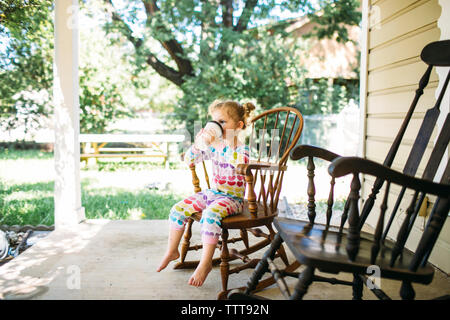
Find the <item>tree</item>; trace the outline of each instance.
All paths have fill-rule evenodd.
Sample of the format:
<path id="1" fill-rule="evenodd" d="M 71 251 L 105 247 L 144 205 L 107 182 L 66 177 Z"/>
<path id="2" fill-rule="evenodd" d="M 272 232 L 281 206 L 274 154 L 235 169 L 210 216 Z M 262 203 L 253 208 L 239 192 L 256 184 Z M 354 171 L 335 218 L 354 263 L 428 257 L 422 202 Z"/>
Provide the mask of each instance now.
<path id="1" fill-rule="evenodd" d="M 323 37 L 338 34 L 339 41 L 347 41 L 347 36 L 344 24 L 354 25 L 359 23 L 359 15 L 357 11 L 360 3 L 356 0 L 319 0 L 315 1 L 299 0 L 269 0 L 265 1 L 251 0 L 167 0 L 163 1 L 151 0 L 130 0 L 120 7 L 118 2 L 113 0 L 104 0 L 111 18 L 106 30 L 120 33 L 134 46 L 136 65 L 152 68 L 160 75 L 180 87 L 184 94 L 175 109 L 175 118 L 180 122 L 195 119 L 205 121 L 207 105 L 217 97 L 226 97 L 236 99 L 253 99 L 263 108 L 270 108 L 277 105 L 292 102 L 293 98 L 289 92 L 287 82 L 294 84 L 301 80 L 302 70 L 295 63 L 295 48 L 291 45 L 286 45 L 287 38 L 283 28 L 266 28 L 268 21 L 281 19 L 279 11 L 298 12 L 299 16 L 307 14 L 321 25 L 314 33 L 318 36 Z"/>
<path id="2" fill-rule="evenodd" d="M 112 23 L 110 27 L 120 31 L 134 46 L 137 54 L 145 55 L 145 62 L 161 75 L 179 86 L 185 82 L 187 78 L 197 75 L 195 62 L 204 57 L 209 57 L 214 50 L 219 52 L 213 55 L 220 61 L 229 59 L 233 46 L 248 29 L 252 21 L 254 26 L 256 21 L 269 18 L 272 11 L 276 8 L 308 14 L 322 26 L 316 31 L 319 37 L 332 36 L 336 31 L 343 40 L 347 40 L 347 31 L 341 24 L 359 24 L 359 15 L 356 10 L 360 3 L 356 0 L 318 0 L 314 6 L 313 1 L 301 0 L 281 1 L 272 0 L 268 1 L 248 0 L 244 1 L 228 0 L 217 0 L 213 1 L 199 0 L 168 0 L 164 1 L 148 0 L 131 0 L 121 9 L 115 8 L 113 0 L 103 0 L 108 4 L 111 11 Z M 158 41 L 165 52 L 158 53 L 148 44 L 155 44 L 151 40 Z M 134 28 L 139 24 L 146 27 L 144 31 L 137 35 Z"/>
<path id="3" fill-rule="evenodd" d="M 176 124 L 187 121 L 192 128 L 192 120 L 206 120 L 206 107 L 212 100 L 223 97 L 239 100 L 252 100 L 263 109 L 295 102 L 298 93 L 290 88 L 299 87 L 303 80 L 303 71 L 298 65 L 295 54 L 295 46 L 290 43 L 283 27 L 272 27 L 285 18 L 280 12 L 296 13 L 300 16 L 307 14 L 322 26 L 313 34 L 320 37 L 338 34 L 339 41 L 347 41 L 345 24 L 355 25 L 359 23 L 358 0 L 128 0 L 102 0 L 108 19 L 104 25 L 107 33 L 105 37 L 111 46 L 108 50 L 123 50 L 124 58 L 116 65 L 129 64 L 130 68 L 122 72 L 121 77 L 97 78 L 99 73 L 106 74 L 111 70 L 88 64 L 80 64 L 80 105 L 82 110 L 81 121 L 83 130 L 100 131 L 112 117 L 118 117 L 126 109 L 124 92 L 136 92 L 131 85 L 138 90 L 155 84 L 149 82 L 150 70 L 177 87 L 183 93 L 172 110 Z M 52 77 L 53 26 L 52 21 L 53 4 L 51 0 L 0 0 L 0 40 L 9 39 L 4 52 L 0 49 L 0 117 L 11 119 L 24 112 L 30 119 L 35 114 L 50 113 L 52 109 L 51 97 Z M 84 11 L 92 11 L 90 7 L 99 1 L 84 0 L 79 3 Z M 31 93 L 44 93 L 40 100 L 29 97 Z"/>
<path id="4" fill-rule="evenodd" d="M 0 50 L 0 119 L 3 127 L 10 128 L 22 126 L 26 130 L 40 125 L 39 120 L 44 116 L 49 116 L 53 111 L 52 89 L 53 85 L 53 1 L 49 0 L 32 1 L 14 0 L 7 3 L 1 2 L 0 11 L 0 38 L 4 44 L 4 50 Z M 80 92 L 80 132 L 103 132 L 108 124 L 114 119 L 131 115 L 125 96 L 128 91 L 132 91 L 135 87 L 132 81 L 132 68 L 120 50 L 118 55 L 110 52 L 108 60 L 101 56 L 109 44 L 101 30 L 93 28 L 85 28 L 80 31 L 80 37 L 83 44 L 80 48 L 80 63 L 79 70 Z M 114 45 L 111 49 L 117 49 Z"/>
<path id="5" fill-rule="evenodd" d="M 47 41 L 53 32 L 53 27 L 48 18 L 50 14 L 51 1 L 32 1 L 11 0 L 0 4 L 0 40 L 5 49 L 0 52 L 0 116 L 5 121 L 7 126 L 12 127 L 22 123 L 27 128 L 31 127 L 40 114 L 47 114 L 51 111 L 48 107 L 51 99 L 47 92 L 52 86 L 52 56 L 53 42 Z"/>

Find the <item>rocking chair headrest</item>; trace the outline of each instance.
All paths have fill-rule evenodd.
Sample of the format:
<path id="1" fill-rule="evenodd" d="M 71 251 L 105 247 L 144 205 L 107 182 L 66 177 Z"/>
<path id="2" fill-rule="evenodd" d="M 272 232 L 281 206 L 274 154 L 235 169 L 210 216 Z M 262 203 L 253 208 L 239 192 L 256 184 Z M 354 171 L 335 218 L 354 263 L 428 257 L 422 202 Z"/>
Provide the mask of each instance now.
<path id="1" fill-rule="evenodd" d="M 438 41 L 430 43 L 424 47 L 421 53 L 421 59 L 429 65 L 445 67 L 450 65 L 450 40 L 441 40 L 443 41 Z"/>

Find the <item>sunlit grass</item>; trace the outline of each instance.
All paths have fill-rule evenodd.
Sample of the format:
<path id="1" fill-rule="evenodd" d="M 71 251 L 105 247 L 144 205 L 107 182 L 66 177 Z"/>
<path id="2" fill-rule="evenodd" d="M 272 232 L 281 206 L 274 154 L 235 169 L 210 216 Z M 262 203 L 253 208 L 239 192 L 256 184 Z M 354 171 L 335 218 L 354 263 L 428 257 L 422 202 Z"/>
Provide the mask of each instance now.
<path id="1" fill-rule="evenodd" d="M 119 188 L 105 188 L 103 189 L 92 189 L 83 191 L 82 196 L 82 202 L 85 208 L 87 218 L 93 219 L 96 218 L 119 219 L 166 219 L 172 206 L 176 202 L 181 200 L 181 196 L 175 195 L 170 192 L 166 192 L 154 190 L 130 190 Z"/>
<path id="2" fill-rule="evenodd" d="M 136 183 L 139 173 L 134 170 L 149 170 L 156 166 L 150 164 L 140 165 L 120 163 L 122 164 L 103 165 L 99 167 L 83 169 L 81 181 L 82 189 L 82 204 L 85 209 L 87 219 L 105 218 L 114 220 L 121 219 L 166 219 L 173 204 L 182 199 L 182 195 L 178 194 L 171 189 L 161 190 L 150 190 Z M 0 224 L 12 225 L 16 224 L 23 225 L 27 224 L 36 225 L 41 224 L 50 225 L 54 224 L 54 169 L 52 153 L 33 150 L 22 150 L 0 149 Z"/>
<path id="3" fill-rule="evenodd" d="M 54 153 L 37 150 L 18 150 L 0 147 L 0 160 L 20 160 L 29 159 L 36 160 L 53 159 L 53 154 Z"/>
<path id="4" fill-rule="evenodd" d="M 161 164 L 153 164 L 149 162 L 125 161 L 107 162 L 100 161 L 81 169 L 80 175 L 81 179 L 82 204 L 85 209 L 86 218 L 91 219 L 103 218 L 112 220 L 123 219 L 166 219 L 173 204 L 181 200 L 193 191 L 190 173 L 182 162 L 170 166 L 171 171 L 164 170 Z M 0 224 L 12 225 L 17 224 L 21 225 L 28 224 L 36 225 L 41 224 L 50 225 L 54 224 L 54 172 L 53 153 L 33 150 L 13 150 L 0 148 Z M 306 180 L 306 165 L 302 162 L 289 162 L 290 173 L 285 177 L 281 199 L 286 195 L 290 203 L 307 203 Z M 325 182 L 316 184 L 317 191 L 316 198 L 317 211 L 326 211 L 326 201 L 328 197 L 329 177 L 325 171 L 327 167 L 318 162 L 316 168 L 317 177 L 324 176 Z M 348 187 L 339 192 L 339 184 L 335 184 L 336 199 L 334 207 L 341 210 L 344 202 L 340 200 L 348 191 Z M 158 184 L 159 189 L 149 189 L 148 185 Z"/>

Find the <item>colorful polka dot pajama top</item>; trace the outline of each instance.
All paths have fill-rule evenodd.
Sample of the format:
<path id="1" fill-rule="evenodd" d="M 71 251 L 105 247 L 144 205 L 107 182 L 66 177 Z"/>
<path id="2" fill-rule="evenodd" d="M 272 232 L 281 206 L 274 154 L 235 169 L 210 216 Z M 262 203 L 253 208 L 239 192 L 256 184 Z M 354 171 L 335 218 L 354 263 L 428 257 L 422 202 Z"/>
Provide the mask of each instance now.
<path id="1" fill-rule="evenodd" d="M 201 151 L 193 145 L 186 153 L 185 160 L 189 165 L 198 163 L 204 160 L 211 160 L 212 164 L 212 189 L 208 189 L 199 192 L 179 202 L 172 207 L 169 218 L 171 227 L 180 230 L 184 229 L 187 220 L 194 212 L 202 212 L 201 227 L 202 243 L 217 244 L 222 231 L 221 224 L 221 220 L 225 217 L 242 212 L 243 206 L 243 200 L 245 192 L 245 181 L 244 176 L 236 173 L 236 168 L 237 164 L 248 163 L 249 159 L 249 147 L 244 145 L 231 148 L 222 141 L 210 147 L 205 151 Z"/>

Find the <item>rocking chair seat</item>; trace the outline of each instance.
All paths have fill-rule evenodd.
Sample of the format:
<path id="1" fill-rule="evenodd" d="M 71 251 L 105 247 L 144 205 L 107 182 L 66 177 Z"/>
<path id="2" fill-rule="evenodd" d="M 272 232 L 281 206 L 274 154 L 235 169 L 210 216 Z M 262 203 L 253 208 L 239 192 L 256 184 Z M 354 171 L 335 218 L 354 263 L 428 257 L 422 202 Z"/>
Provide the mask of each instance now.
<path id="1" fill-rule="evenodd" d="M 271 215 L 268 211 L 267 217 L 264 212 L 264 207 L 262 203 L 257 203 L 258 210 L 256 218 L 252 216 L 249 210 L 248 201 L 246 198 L 244 201 L 244 208 L 242 213 L 228 217 L 224 218 L 221 223 L 223 228 L 230 229 L 235 229 L 250 228 L 259 227 L 266 224 L 271 222 L 278 213 L 276 210 Z M 201 212 L 193 213 L 193 219 L 198 222 L 202 216 Z"/>
<path id="2" fill-rule="evenodd" d="M 386 238 L 383 248 L 375 263 L 371 263 L 371 249 L 373 245 L 373 235 L 361 231 L 359 251 L 355 261 L 349 260 L 346 250 L 348 239 L 348 234 L 344 233 L 340 235 L 338 231 L 331 228 L 327 231 L 324 225 L 315 225 L 311 226 L 308 222 L 282 218 L 275 218 L 274 225 L 295 257 L 301 264 L 305 264 L 316 268 L 323 272 L 332 273 L 336 274 L 340 272 L 345 272 L 363 274 L 367 274 L 368 267 L 372 265 L 377 265 L 380 269 L 383 278 L 400 279 L 406 279 L 410 281 L 424 284 L 428 284 L 432 281 L 434 273 L 434 268 L 428 263 L 414 272 L 407 269 L 414 255 L 410 251 L 404 250 L 402 259 L 397 260 L 393 268 L 390 265 L 391 252 L 394 244 Z"/>

